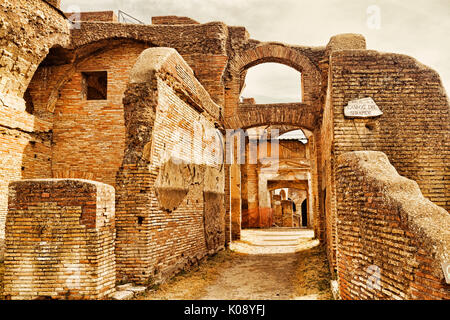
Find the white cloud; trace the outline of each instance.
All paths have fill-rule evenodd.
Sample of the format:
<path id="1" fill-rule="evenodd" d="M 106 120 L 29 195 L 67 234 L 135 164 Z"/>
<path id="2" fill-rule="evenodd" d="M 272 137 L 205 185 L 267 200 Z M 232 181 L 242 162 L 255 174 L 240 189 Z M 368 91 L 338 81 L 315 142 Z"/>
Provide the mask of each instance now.
<path id="1" fill-rule="evenodd" d="M 246 77 L 245 87 L 241 95 L 247 98 L 254 97 L 257 103 L 295 102 L 301 102 L 301 73 L 290 67 L 281 64 L 273 63 L 264 63 L 248 69 Z"/>

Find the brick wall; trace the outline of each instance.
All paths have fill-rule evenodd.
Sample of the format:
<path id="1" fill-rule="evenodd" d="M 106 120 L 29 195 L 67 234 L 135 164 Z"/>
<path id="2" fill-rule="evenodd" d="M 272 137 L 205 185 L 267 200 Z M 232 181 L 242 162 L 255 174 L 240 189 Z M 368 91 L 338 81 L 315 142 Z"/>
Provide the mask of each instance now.
<path id="1" fill-rule="evenodd" d="M 383 153 L 370 151 L 348 152 L 338 157 L 336 166 L 337 210 L 337 266 L 340 294 L 343 299 L 450 299 L 450 287 L 445 281 L 441 264 L 450 260 L 450 217 L 447 211 L 424 198 L 416 182 L 400 176 Z"/>
<path id="2" fill-rule="evenodd" d="M 132 44 L 127 43 L 119 47 L 105 48 L 100 54 L 94 55 L 78 64 L 71 78 L 60 90 L 60 97 L 56 103 L 53 119 L 53 130 L 52 169 L 55 178 L 87 178 L 106 183 L 114 186 L 117 172 L 123 159 L 125 144 L 125 132 L 124 115 L 122 99 L 129 79 L 129 72 L 139 55 L 147 46 L 138 43 Z M 82 73 L 91 71 L 107 71 L 107 100 L 88 100 L 83 96 L 82 83 Z M 42 82 L 43 78 L 34 80 L 38 83 Z"/>
<path id="3" fill-rule="evenodd" d="M 0 261 L 3 255 L 4 231 L 7 208 L 8 188 L 9 182 L 25 177 L 49 177 L 49 163 L 51 142 L 51 124 L 27 112 L 25 101 L 23 97 L 29 83 L 39 64 L 54 45 L 66 45 L 69 41 L 69 31 L 64 18 L 57 10 L 40 0 L 18 0 L 16 1 L 1 1 L 0 6 L 0 76 Z"/>
<path id="4" fill-rule="evenodd" d="M 194 71 L 196 77 L 208 92 L 213 100 L 217 103 L 223 105 L 224 97 L 224 86 L 222 78 L 228 62 L 227 46 L 228 28 L 224 23 L 219 22 L 215 22 L 204 24 L 156 24 L 152 25 L 130 24 L 123 24 L 99 22 L 82 22 L 79 29 L 72 30 L 72 48 L 75 49 L 81 48 L 86 45 L 91 45 L 103 40 L 117 38 L 141 41 L 151 44 L 153 46 L 174 48 L 179 52 Z"/>
<path id="5" fill-rule="evenodd" d="M 384 152 L 400 174 L 417 182 L 424 196 L 449 211 L 450 205 L 450 172 L 448 165 L 450 161 L 450 110 L 447 97 L 439 76 L 435 71 L 421 64 L 411 57 L 403 55 L 364 50 L 343 50 L 330 53 L 329 82 L 324 113 L 322 133 L 323 146 L 322 163 L 322 186 L 327 188 L 326 193 L 327 199 L 321 199 L 326 205 L 326 229 L 330 266 L 335 266 L 336 234 L 336 218 L 334 181 L 337 177 L 334 170 L 335 157 L 345 152 L 360 150 L 371 150 Z M 384 114 L 376 118 L 344 118 L 344 108 L 350 100 L 371 97 Z"/>
<path id="6" fill-rule="evenodd" d="M 94 11 L 90 12 L 70 13 L 65 13 L 66 16 L 72 21 L 81 21 L 114 22 L 118 22 L 118 18 L 114 11 Z"/>
<path id="7" fill-rule="evenodd" d="M 282 226 L 282 215 L 281 200 L 281 196 L 279 195 L 273 194 L 272 196 L 272 200 L 271 204 L 273 211 L 273 223 L 277 226 L 279 227 Z"/>
<path id="8" fill-rule="evenodd" d="M 336 195 L 335 191 L 334 172 L 334 126 L 333 109 L 331 101 L 331 78 L 329 72 L 328 64 L 323 65 L 324 75 L 328 81 L 324 104 L 324 108 L 320 133 L 321 143 L 321 149 L 319 166 L 321 174 L 320 189 L 319 188 L 320 213 L 324 221 L 323 225 L 327 247 L 327 254 L 331 271 L 334 272 L 336 268 L 336 208 L 335 199 Z"/>
<path id="9" fill-rule="evenodd" d="M 141 283 L 162 281 L 186 266 L 197 262 L 209 253 L 215 252 L 224 246 L 225 238 L 224 171 L 221 162 L 220 146 L 215 145 L 213 140 L 219 141 L 211 114 L 218 116 L 218 108 L 207 109 L 216 105 L 202 102 L 209 97 L 195 78 L 192 71 L 175 50 L 166 48 L 151 48 L 142 53 L 133 69 L 131 80 L 124 97 L 125 122 L 127 130 L 124 159 L 117 176 L 117 231 L 116 252 L 118 276 L 120 280 L 131 280 Z M 204 157 L 199 157 L 205 150 Z"/>
<path id="10" fill-rule="evenodd" d="M 165 25 L 190 24 L 198 24 L 200 23 L 188 17 L 172 16 L 155 16 L 153 17 L 152 18 L 152 24 Z"/>
<path id="11" fill-rule="evenodd" d="M 270 150 L 274 148 L 269 141 L 263 141 L 258 138 L 246 138 L 246 152 L 245 159 L 246 163 L 241 165 L 241 171 L 242 175 L 241 182 L 242 214 L 242 228 L 271 227 L 274 212 L 264 207 L 260 206 L 259 192 L 266 192 L 260 189 L 261 160 L 271 156 Z M 281 140 L 277 142 L 278 146 L 278 158 L 280 161 L 279 166 L 284 161 L 291 161 L 291 165 L 295 168 L 295 161 L 303 162 L 303 164 L 310 164 L 310 155 L 306 145 L 296 140 Z M 270 183 L 279 183 L 280 188 L 288 187 L 289 183 L 297 183 L 292 181 L 287 181 L 279 180 L 275 177 Z M 269 189 L 274 190 L 274 186 Z M 282 225 L 278 221 L 277 225 Z M 292 170 L 299 170 L 297 168 Z"/>
<path id="12" fill-rule="evenodd" d="M 281 200 L 282 217 L 281 222 L 282 223 L 281 226 L 284 227 L 293 227 L 293 204 L 292 206 L 293 201 L 289 200 Z"/>
<path id="13" fill-rule="evenodd" d="M 47 180 L 24 180 L 11 183 L 9 191 L 9 208 L 6 226 L 6 245 L 4 287 L 5 296 L 9 299 L 29 299 L 42 298 L 65 299 L 100 299 L 113 292 L 115 285 L 114 230 L 114 188 L 104 184 L 86 180 L 51 179 Z"/>
<path id="14" fill-rule="evenodd" d="M 439 76 L 435 71 L 421 64 L 414 59 L 405 55 L 381 53 L 375 51 L 345 50 L 331 53 L 331 96 L 334 113 L 334 146 L 336 156 L 344 152 L 360 150 L 383 151 L 400 174 L 417 182 L 426 198 L 449 211 L 450 208 L 450 172 L 448 165 L 450 161 L 450 110 L 448 99 Z M 344 117 L 343 108 L 350 100 L 371 96 L 383 113 L 380 117 L 367 119 L 349 119 Z"/>
<path id="15" fill-rule="evenodd" d="M 0 5 L 0 19 L 5 22 L 1 26 L 2 37 L 0 40 L 0 70 L 2 77 L 0 83 L 0 89 L 2 104 L 6 104 L 8 107 L 26 110 L 22 97 L 31 79 L 39 64 L 46 56 L 50 48 L 56 45 L 67 45 L 69 41 L 69 30 L 64 17 L 57 10 L 40 0 L 19 0 L 15 1 L 3 1 Z M 16 30 L 22 30 L 23 27 L 23 33 Z"/>
<path id="16" fill-rule="evenodd" d="M 44 0 L 48 3 L 52 5 L 57 8 L 60 8 L 61 0 Z"/>

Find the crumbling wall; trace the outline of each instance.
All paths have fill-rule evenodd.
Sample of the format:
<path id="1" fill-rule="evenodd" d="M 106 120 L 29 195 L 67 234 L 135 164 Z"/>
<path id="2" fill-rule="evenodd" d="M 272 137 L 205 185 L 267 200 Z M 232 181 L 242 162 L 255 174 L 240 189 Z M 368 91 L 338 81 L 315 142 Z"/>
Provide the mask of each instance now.
<path id="1" fill-rule="evenodd" d="M 450 160 L 450 108 L 448 98 L 439 76 L 435 71 L 421 64 L 414 59 L 404 55 L 383 53 L 365 50 L 345 50 L 332 52 L 330 60 L 331 94 L 334 122 L 334 150 L 336 156 L 345 152 L 361 150 L 383 151 L 400 174 L 417 182 L 424 196 L 436 204 L 450 210 L 450 171 L 448 167 Z M 380 117 L 363 119 L 345 118 L 343 111 L 350 100 L 371 97 L 383 113 Z"/>
<path id="2" fill-rule="evenodd" d="M 340 294 L 343 299 L 450 299 L 450 286 L 445 281 L 441 264 L 450 260 L 450 217 L 445 210 L 423 197 L 417 183 L 399 175 L 394 167 L 390 164 L 387 156 L 381 152 L 360 151 L 345 153 L 338 157 L 336 166 L 337 210 L 337 266 Z"/>
<path id="3" fill-rule="evenodd" d="M 327 252 L 330 268 L 332 273 L 335 271 L 336 265 L 336 198 L 334 176 L 334 163 L 335 159 L 334 140 L 334 111 L 332 101 L 332 82 L 331 71 L 329 62 L 331 53 L 340 50 L 366 50 L 366 40 L 361 34 L 340 34 L 331 37 L 325 49 L 325 57 L 320 62 L 319 66 L 322 78 L 321 101 L 320 109 L 322 114 L 319 133 L 320 139 L 320 152 L 318 155 L 318 166 L 320 179 L 319 184 L 318 196 L 319 200 L 319 212 L 321 231 L 327 244 Z"/>
<path id="4" fill-rule="evenodd" d="M 9 203 L 6 227 L 6 245 L 4 287 L 4 292 L 7 299 L 31 299 L 42 298 L 65 299 L 100 299 L 112 293 L 115 287 L 114 229 L 114 187 L 93 181 L 69 179 L 49 179 L 47 180 L 26 180 L 11 182 L 9 190 Z"/>
<path id="5" fill-rule="evenodd" d="M 116 250 L 118 279 L 141 283 L 162 281 L 181 269 L 202 259 L 206 254 L 215 252 L 223 247 L 225 239 L 224 173 L 221 134 L 214 126 L 214 120 L 220 115 L 219 107 L 211 101 L 206 91 L 195 78 L 191 69 L 174 49 L 164 48 L 152 48 L 144 51 L 135 63 L 124 99 L 126 138 L 124 158 L 118 173 L 116 183 L 117 193 L 116 220 L 117 231 Z"/>
<path id="6" fill-rule="evenodd" d="M 272 198 L 272 202 L 271 204 L 273 211 L 273 221 L 274 225 L 278 226 L 278 227 L 282 226 L 282 215 L 281 200 L 281 196 L 279 195 L 273 194 Z"/>
<path id="7" fill-rule="evenodd" d="M 335 158 L 345 152 L 364 150 L 383 151 L 400 174 L 417 182 L 424 196 L 448 211 L 450 207 L 450 172 L 448 165 L 450 161 L 450 109 L 447 97 L 439 76 L 435 71 L 421 64 L 414 59 L 404 55 L 378 52 L 367 50 L 348 50 L 352 41 L 340 45 L 334 41 L 339 50 L 335 52 L 332 46 L 327 49 L 330 53 L 329 64 L 329 82 L 325 105 L 322 134 L 323 146 L 322 160 L 323 184 L 326 189 L 326 199 L 321 199 L 326 207 L 326 231 L 329 247 L 328 254 L 331 266 L 335 266 L 336 234 L 336 198 L 333 181 L 337 178 L 334 167 Z M 371 97 L 383 113 L 381 116 L 369 118 L 350 118 L 344 116 L 344 108 L 351 100 Z M 356 38 L 356 43 L 363 43 Z"/>
<path id="8" fill-rule="evenodd" d="M 40 0 L 5 0 L 0 5 L 0 28 L 2 36 L 0 42 L 1 51 L 0 58 L 1 71 L 2 79 L 0 83 L 1 100 L 4 107 L 8 107 L 20 110 L 25 110 L 25 105 L 22 98 L 27 86 L 40 62 L 44 59 L 51 47 L 58 45 L 63 46 L 68 44 L 69 40 L 69 31 L 67 21 L 63 15 L 45 2 Z"/>
<path id="9" fill-rule="evenodd" d="M 57 8 L 60 8 L 61 0 L 44 0 L 48 3 L 52 5 Z"/>
<path id="10" fill-rule="evenodd" d="M 182 24 L 180 25 L 187 24 L 198 24 L 200 23 L 188 17 L 172 16 L 155 16 L 153 17 L 152 18 L 152 24 L 165 25 L 177 25 Z"/>
<path id="11" fill-rule="evenodd" d="M 92 11 L 88 12 L 82 12 L 76 13 L 70 12 L 64 14 L 72 21 L 79 21 L 110 22 L 118 22 L 118 18 L 114 11 Z"/>
<path id="12" fill-rule="evenodd" d="M 27 86 L 41 61 L 45 58 L 51 47 L 68 45 L 69 39 L 69 28 L 63 15 L 54 8 L 42 0 L 6 0 L 0 2 L 0 260 L 3 254 L 4 230 L 7 208 L 8 186 L 10 181 L 33 177 L 49 177 L 50 172 L 51 136 L 51 124 L 33 115 L 32 101 L 26 93 Z"/>

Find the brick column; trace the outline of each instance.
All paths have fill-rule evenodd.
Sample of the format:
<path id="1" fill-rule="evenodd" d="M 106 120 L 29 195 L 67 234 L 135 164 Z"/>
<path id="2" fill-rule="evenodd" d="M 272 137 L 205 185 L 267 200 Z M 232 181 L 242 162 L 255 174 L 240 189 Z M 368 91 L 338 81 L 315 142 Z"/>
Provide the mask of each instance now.
<path id="1" fill-rule="evenodd" d="M 290 200 L 281 200 L 282 214 L 282 226 L 285 227 L 292 227 L 293 225 L 293 207 L 292 203 L 294 203 Z"/>

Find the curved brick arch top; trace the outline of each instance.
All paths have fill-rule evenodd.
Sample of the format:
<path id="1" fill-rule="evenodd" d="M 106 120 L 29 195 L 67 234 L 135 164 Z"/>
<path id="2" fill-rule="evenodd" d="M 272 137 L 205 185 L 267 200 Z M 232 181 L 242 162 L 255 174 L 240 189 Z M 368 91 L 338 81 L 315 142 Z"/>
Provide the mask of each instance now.
<path id="1" fill-rule="evenodd" d="M 319 97 L 320 85 L 320 81 L 321 77 L 318 68 L 313 64 L 309 58 L 292 48 L 281 44 L 265 44 L 263 43 L 254 48 L 238 53 L 234 59 L 230 63 L 230 73 L 235 77 L 240 77 L 241 73 L 250 68 L 259 64 L 264 63 L 271 62 L 283 64 L 291 67 L 302 73 L 302 84 L 303 102 L 312 104 Z"/>
<path id="2" fill-rule="evenodd" d="M 234 115 L 228 117 L 224 120 L 226 128 L 235 129 L 244 129 L 267 125 L 291 125 L 296 127 L 313 131 L 317 121 L 317 113 L 312 105 L 301 103 L 283 103 L 281 104 L 264 104 L 240 105 Z"/>

